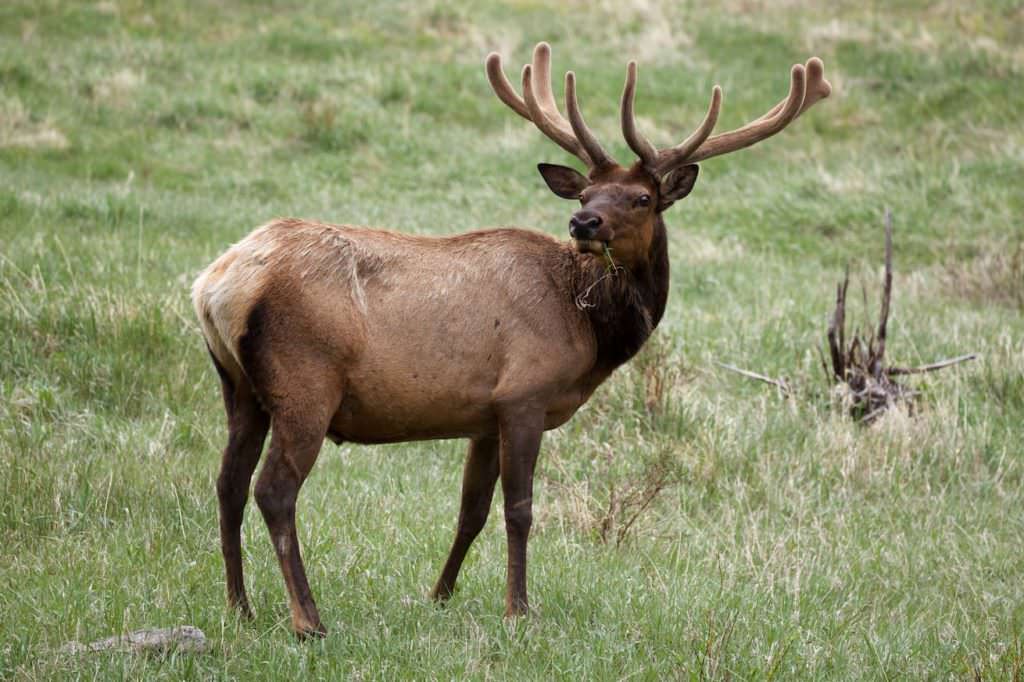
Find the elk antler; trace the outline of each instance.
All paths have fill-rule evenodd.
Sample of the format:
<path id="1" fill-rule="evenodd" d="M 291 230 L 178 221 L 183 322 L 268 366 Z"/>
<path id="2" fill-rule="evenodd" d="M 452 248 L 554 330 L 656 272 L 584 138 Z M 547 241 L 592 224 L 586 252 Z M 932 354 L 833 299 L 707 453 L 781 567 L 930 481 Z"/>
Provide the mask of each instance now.
<path id="1" fill-rule="evenodd" d="M 824 78 L 823 63 L 814 56 L 805 64 L 792 66 L 789 95 L 760 117 L 737 129 L 711 136 L 721 108 L 722 89 L 714 85 L 708 110 L 701 124 L 682 142 L 674 147 L 658 150 L 636 129 L 634 106 L 637 77 L 636 61 L 629 62 L 620 110 L 623 135 L 632 150 L 639 156 L 644 167 L 656 177 L 661 178 L 680 166 L 732 152 L 752 145 L 779 132 L 815 103 L 829 96 L 832 85 Z M 522 73 L 522 98 L 518 95 L 505 75 L 500 55 L 493 52 L 486 59 L 487 76 L 499 99 L 521 116 L 527 119 L 558 145 L 584 162 L 591 171 L 615 165 L 615 161 L 602 147 L 585 123 L 577 103 L 575 76 L 570 70 L 565 76 L 565 92 L 568 121 L 559 111 L 552 91 L 550 73 L 550 45 L 541 41 L 534 50 L 532 63 L 524 66 Z"/>
<path id="2" fill-rule="evenodd" d="M 585 123 L 578 106 L 575 90 L 575 75 L 571 72 L 567 73 L 565 83 L 566 106 L 569 116 L 568 121 L 563 117 L 558 108 L 552 91 L 550 73 L 550 45 L 541 41 L 534 49 L 532 64 L 525 65 L 522 72 L 522 98 L 518 95 L 505 75 L 500 55 L 494 51 L 486 58 L 486 69 L 489 81 L 499 99 L 521 116 L 532 122 L 549 138 L 564 149 L 578 158 L 591 170 L 616 165 L 614 159 L 605 152 Z"/>
<path id="3" fill-rule="evenodd" d="M 630 147 L 640 158 L 646 169 L 658 177 L 663 177 L 679 166 L 718 156 L 750 146 L 779 132 L 812 105 L 831 94 L 831 86 L 824 77 L 822 61 L 815 56 L 805 64 L 792 66 L 789 95 L 762 116 L 737 129 L 709 137 L 720 111 L 722 92 L 718 85 L 713 88 L 710 106 L 702 123 L 686 140 L 674 147 L 658 150 L 635 128 L 634 103 L 637 75 L 636 62 L 630 62 L 627 68 L 627 76 L 621 103 L 622 132 Z"/>

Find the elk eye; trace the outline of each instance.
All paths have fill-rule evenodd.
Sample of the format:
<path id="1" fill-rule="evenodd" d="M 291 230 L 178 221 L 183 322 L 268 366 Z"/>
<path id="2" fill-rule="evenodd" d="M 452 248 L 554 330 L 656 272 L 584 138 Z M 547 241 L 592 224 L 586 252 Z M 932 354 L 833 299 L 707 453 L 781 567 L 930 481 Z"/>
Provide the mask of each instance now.
<path id="1" fill-rule="evenodd" d="M 640 207 L 646 207 L 650 205 L 651 198 L 648 194 L 644 194 L 635 199 L 635 206 Z"/>

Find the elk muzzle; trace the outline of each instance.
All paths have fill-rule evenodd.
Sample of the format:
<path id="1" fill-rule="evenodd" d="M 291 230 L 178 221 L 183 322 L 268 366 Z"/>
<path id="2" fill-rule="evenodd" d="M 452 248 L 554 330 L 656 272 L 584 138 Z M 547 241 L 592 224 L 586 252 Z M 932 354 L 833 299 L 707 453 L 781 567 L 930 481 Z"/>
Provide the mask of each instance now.
<path id="1" fill-rule="evenodd" d="M 593 240 L 598 238 L 598 233 L 603 221 L 600 215 L 588 210 L 581 210 L 572 215 L 569 222 L 570 226 L 570 236 L 576 240 L 585 241 Z"/>
<path id="2" fill-rule="evenodd" d="M 570 220 L 570 235 L 575 242 L 577 249 L 581 252 L 601 253 L 606 246 L 612 239 L 613 233 L 599 213 L 588 209 L 583 209 L 573 214 Z"/>

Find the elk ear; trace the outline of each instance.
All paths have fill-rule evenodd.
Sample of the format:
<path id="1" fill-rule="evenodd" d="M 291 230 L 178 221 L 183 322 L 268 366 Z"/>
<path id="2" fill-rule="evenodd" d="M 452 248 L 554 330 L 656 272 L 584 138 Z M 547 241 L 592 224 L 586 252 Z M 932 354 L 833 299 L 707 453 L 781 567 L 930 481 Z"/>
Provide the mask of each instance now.
<path id="1" fill-rule="evenodd" d="M 662 180 L 660 188 L 660 201 L 658 210 L 663 211 L 670 207 L 673 203 L 687 196 L 693 188 L 698 176 L 699 168 L 698 164 L 689 164 L 674 170 Z"/>
<path id="2" fill-rule="evenodd" d="M 590 183 L 588 179 L 573 168 L 554 164 L 540 163 L 538 169 L 549 188 L 559 197 L 572 200 L 579 199 L 582 192 Z"/>

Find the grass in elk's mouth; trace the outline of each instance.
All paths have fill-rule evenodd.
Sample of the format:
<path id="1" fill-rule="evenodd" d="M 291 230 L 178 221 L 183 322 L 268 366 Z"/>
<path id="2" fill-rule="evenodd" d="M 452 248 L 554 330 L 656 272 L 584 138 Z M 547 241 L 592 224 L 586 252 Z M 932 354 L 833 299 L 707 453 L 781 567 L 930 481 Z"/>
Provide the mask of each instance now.
<path id="1" fill-rule="evenodd" d="M 609 272 L 613 271 L 620 266 L 614 261 L 612 250 L 608 242 L 596 240 L 583 240 L 572 238 L 573 242 L 580 253 L 590 253 L 601 256 L 605 259 L 606 268 Z"/>
<path id="2" fill-rule="evenodd" d="M 667 0 L 588 4 L 585 13 L 539 2 L 310 1 L 257 9 L 250 2 L 0 2 L 0 462 L 0 679 L 570 678 L 1015 679 L 1024 667 L 1024 453 L 1024 312 L 1021 290 L 1024 16 L 1013 3 L 752 3 L 724 12 Z M 327 445 L 299 500 L 299 541 L 330 637 L 300 646 L 290 634 L 283 582 L 259 512 L 250 504 L 242 542 L 255 621 L 241 623 L 225 605 L 214 483 L 226 430 L 219 388 L 194 321 L 187 288 L 201 268 L 254 227 L 282 215 L 443 235 L 496 225 L 522 225 L 563 237 L 570 210 L 543 185 L 534 165 L 569 158 L 493 97 L 482 64 L 492 48 L 519 65 L 540 39 L 553 43 L 556 74 L 575 68 L 588 121 L 616 159 L 629 157 L 618 122 L 624 63 L 639 58 L 642 124 L 657 145 L 681 140 L 703 116 L 713 83 L 726 89 L 719 130 L 729 130 L 779 100 L 789 65 L 820 55 L 836 91 L 771 141 L 703 164 L 695 190 L 667 216 L 672 282 L 666 314 L 644 353 L 606 383 L 572 421 L 545 436 L 538 467 L 528 578 L 537 614 L 513 625 L 502 622 L 506 545 L 499 500 L 446 609 L 436 609 L 424 595 L 438 574 L 454 529 L 465 444 L 446 441 L 371 447 Z M 717 360 L 810 384 L 821 374 L 818 359 L 838 268 L 851 261 L 855 281 L 879 282 L 877 246 L 882 207 L 891 206 L 899 231 L 890 352 L 909 366 L 976 350 L 975 363 L 922 379 L 918 414 L 896 411 L 861 429 L 824 401 L 785 401 L 715 370 Z M 185 623 L 203 628 L 213 647 L 207 655 L 58 657 L 61 644 Z M 631 490 L 642 490 L 655 455 L 675 481 L 642 511 L 620 543 L 603 544 L 594 520 L 623 507 Z"/>
<path id="3" fill-rule="evenodd" d="M 613 272 L 619 267 L 614 261 L 611 248 L 609 246 L 608 242 L 601 242 L 601 250 L 605 260 L 606 270 L 609 272 Z"/>

